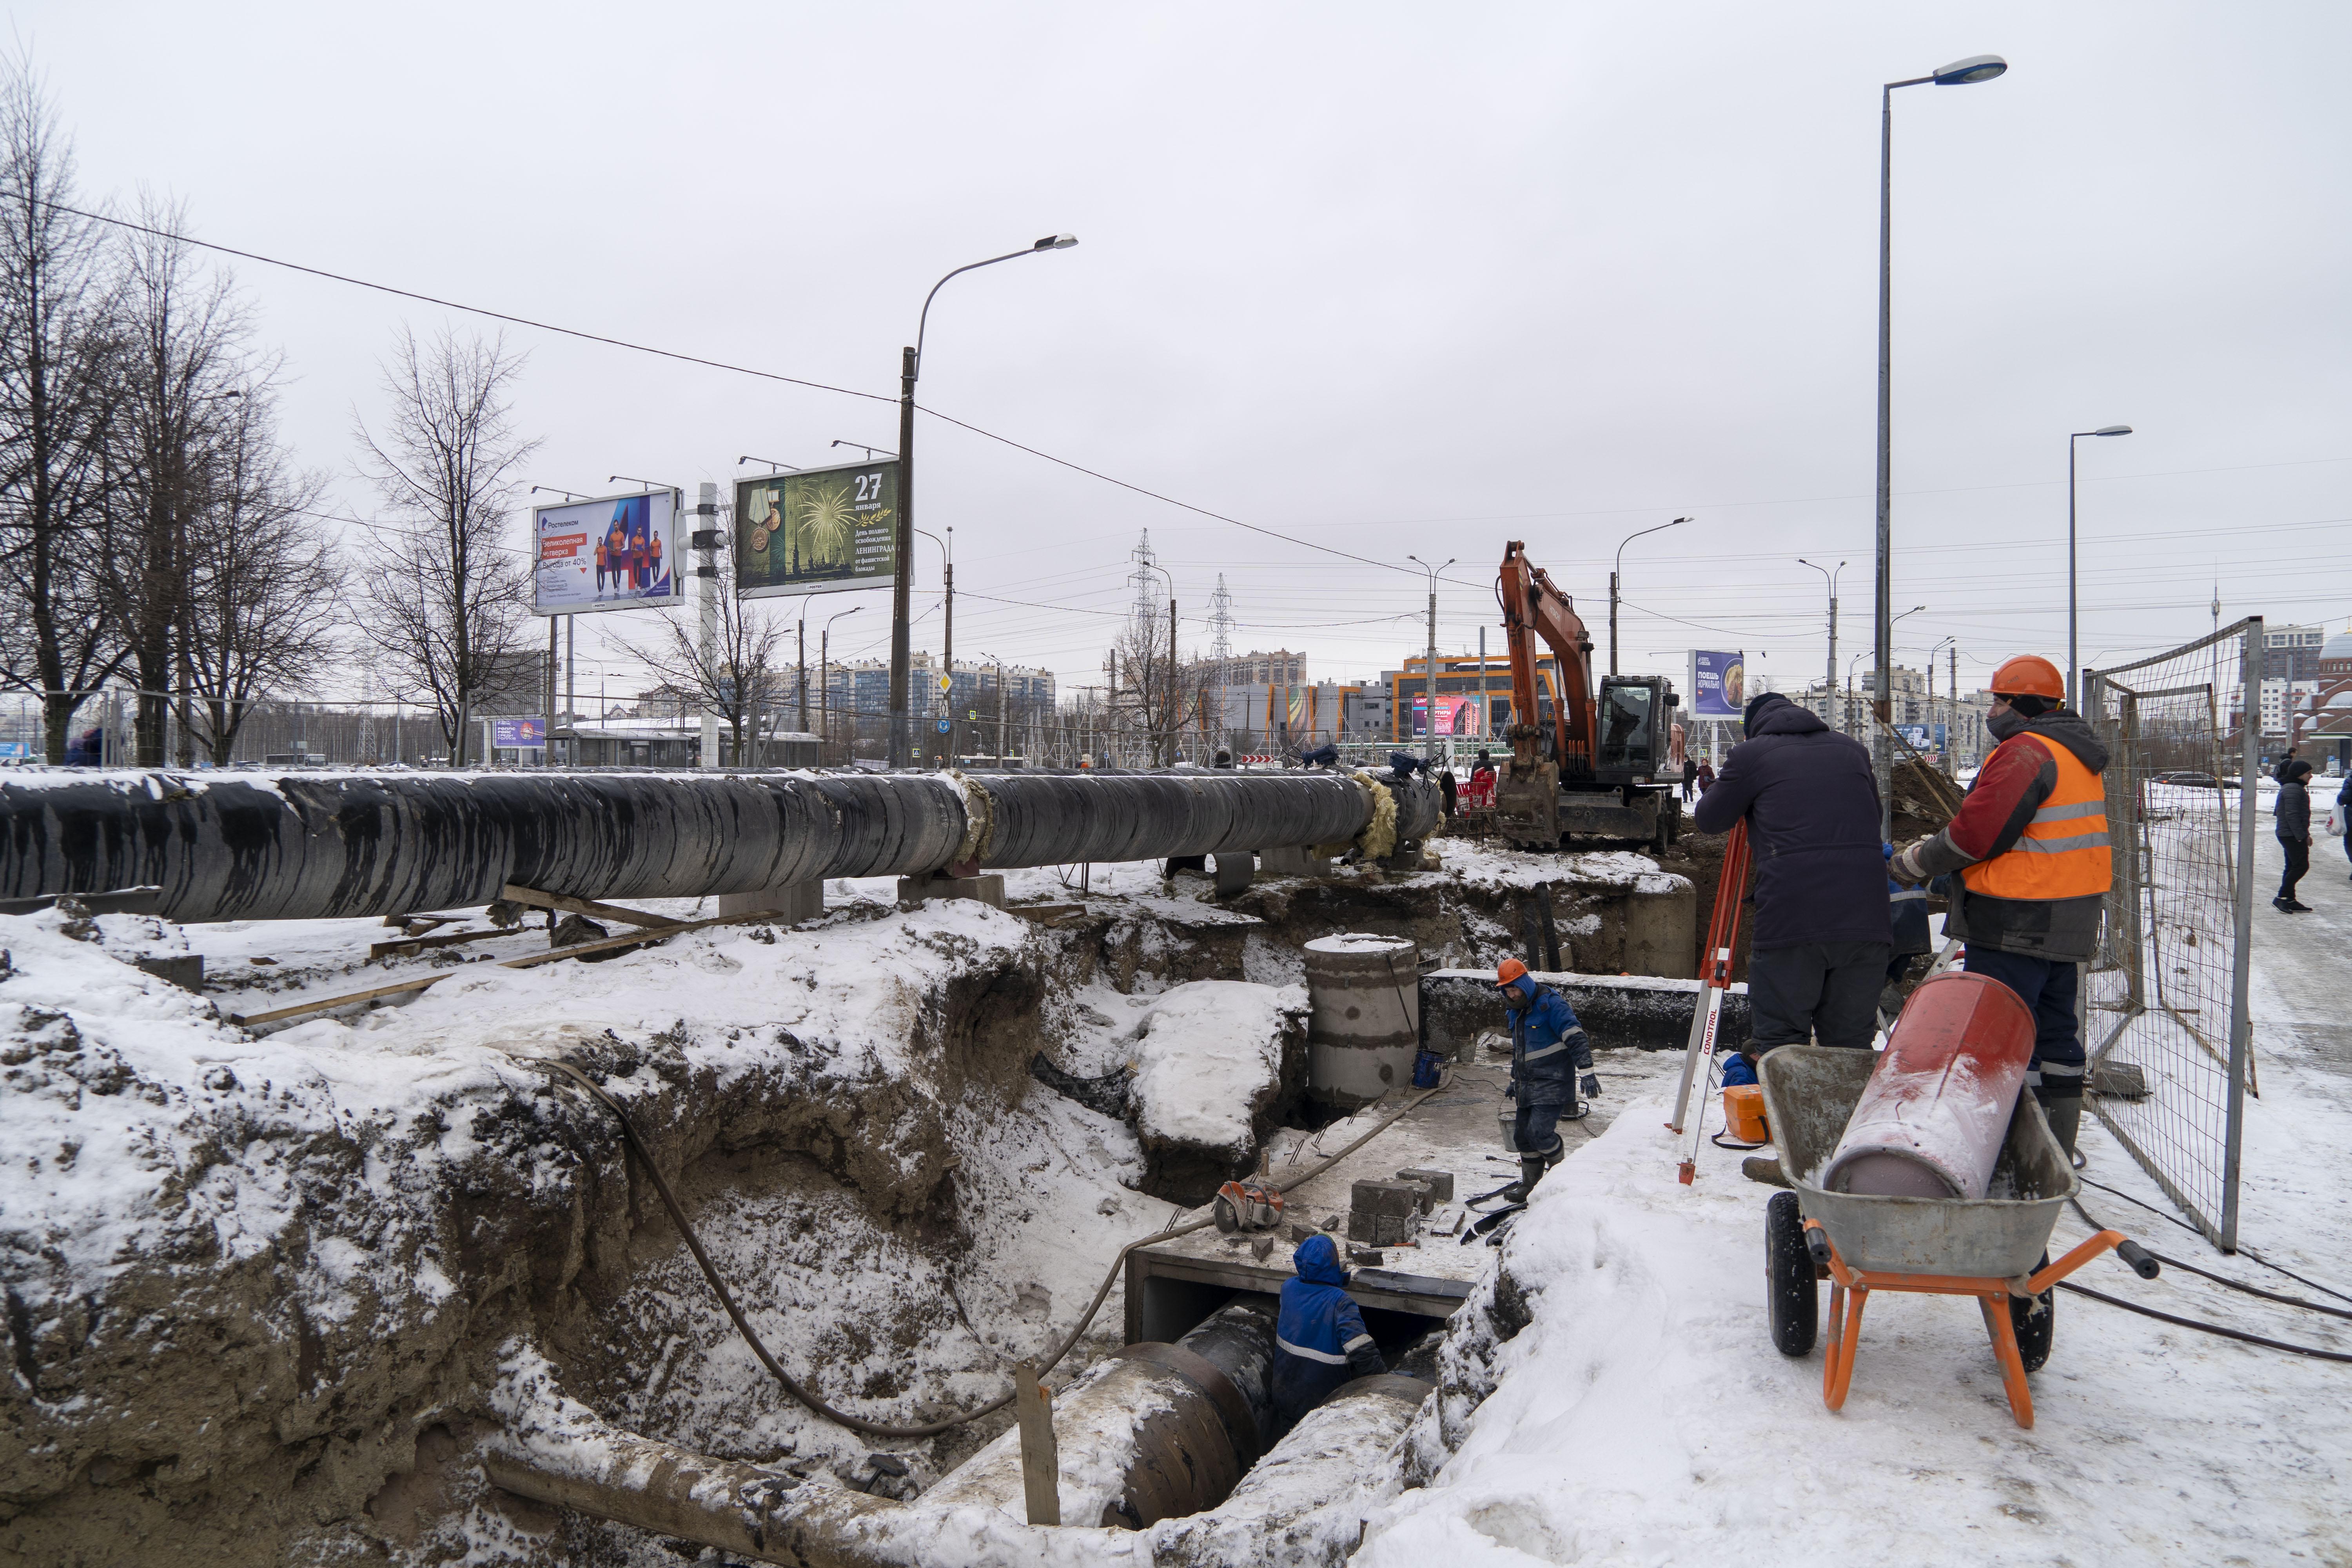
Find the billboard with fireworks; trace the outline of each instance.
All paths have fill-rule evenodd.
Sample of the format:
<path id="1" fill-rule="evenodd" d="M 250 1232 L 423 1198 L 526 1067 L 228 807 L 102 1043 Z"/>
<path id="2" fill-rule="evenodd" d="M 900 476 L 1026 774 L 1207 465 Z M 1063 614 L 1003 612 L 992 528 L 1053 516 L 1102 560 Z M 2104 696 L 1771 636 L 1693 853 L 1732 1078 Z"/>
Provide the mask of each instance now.
<path id="1" fill-rule="evenodd" d="M 735 495 L 733 552 L 738 595 L 747 598 L 889 586 L 896 574 L 899 484 L 898 462 L 884 460 L 739 480 Z"/>
<path id="2" fill-rule="evenodd" d="M 680 542 L 676 534 L 678 498 L 674 490 L 656 490 L 534 509 L 535 567 L 534 614 L 551 616 L 668 605 L 684 602 L 683 582 L 677 568 Z"/>

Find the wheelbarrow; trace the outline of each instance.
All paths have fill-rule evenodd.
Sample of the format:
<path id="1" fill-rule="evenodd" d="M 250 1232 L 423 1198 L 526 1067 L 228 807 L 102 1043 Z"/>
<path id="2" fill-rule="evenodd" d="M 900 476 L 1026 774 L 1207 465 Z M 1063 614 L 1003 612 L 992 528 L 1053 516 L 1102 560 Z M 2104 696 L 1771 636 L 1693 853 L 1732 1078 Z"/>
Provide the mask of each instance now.
<path id="1" fill-rule="evenodd" d="M 1814 1180 L 1828 1164 L 1878 1058 L 1871 1051 L 1787 1045 L 1764 1053 L 1758 1067 L 1769 1120 L 1791 1190 L 1775 1194 L 1766 1205 L 1768 1308 L 1775 1346 L 1791 1357 L 1809 1354 L 1818 1334 L 1820 1279 L 1832 1284 L 1822 1401 L 1832 1412 L 1842 1408 L 1851 1384 L 1864 1305 L 1874 1290 L 1976 1297 L 2001 1370 L 2010 1406 L 2020 1427 L 2032 1428 L 2034 1412 L 2025 1375 L 2046 1363 L 2054 1335 L 2054 1284 L 2112 1248 L 2145 1279 L 2158 1277 L 2158 1262 L 2120 1233 L 2105 1229 L 2052 1263 L 2046 1247 L 2062 1209 L 2079 1191 L 2079 1181 L 2031 1092 L 2020 1093 L 1985 1199 L 1899 1197 L 1829 1192 Z"/>

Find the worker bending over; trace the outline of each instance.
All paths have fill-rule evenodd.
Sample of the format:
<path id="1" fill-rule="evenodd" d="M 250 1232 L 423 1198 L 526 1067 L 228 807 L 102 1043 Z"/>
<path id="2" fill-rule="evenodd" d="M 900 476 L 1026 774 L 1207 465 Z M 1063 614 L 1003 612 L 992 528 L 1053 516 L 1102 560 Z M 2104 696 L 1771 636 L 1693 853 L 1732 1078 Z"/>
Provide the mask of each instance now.
<path id="1" fill-rule="evenodd" d="M 1348 1277 L 1331 1236 L 1318 1231 L 1298 1246 L 1294 1254 L 1295 1277 L 1284 1282 L 1280 1293 L 1271 1391 L 1277 1426 L 1284 1432 L 1347 1382 L 1356 1377 L 1383 1373 L 1387 1369 L 1355 1303 L 1344 1293 Z"/>
<path id="2" fill-rule="evenodd" d="M 1567 1001 L 1556 992 L 1538 984 L 1520 960 L 1506 958 L 1497 968 L 1497 984 L 1504 992 L 1512 1050 L 1509 1095 L 1515 1101 L 1514 1142 L 1520 1155 L 1521 1180 L 1504 1189 L 1512 1202 L 1525 1202 L 1546 1171 L 1564 1157 L 1564 1147 L 1556 1127 L 1564 1113 L 1574 1119 L 1578 1072 L 1584 1074 L 1582 1089 L 1588 1097 L 1600 1091 L 1590 1041 Z"/>
<path id="3" fill-rule="evenodd" d="M 2052 1128 L 2070 1154 L 2074 1151 L 2084 1084 L 2085 1055 L 2076 1015 L 2080 964 L 2095 955 L 2112 872 L 2103 775 L 2109 755 L 2083 719 L 2063 706 L 2063 680 L 2055 665 L 2037 656 L 2017 656 L 1994 671 L 1987 728 L 2000 742 L 1982 765 L 1958 814 L 1945 829 L 1896 853 L 1889 868 L 1901 881 L 1917 882 L 1956 871 L 1958 877 L 1945 930 L 1966 942 L 1966 970 L 2001 981 L 2033 1010 L 2038 1029 L 2028 1077 Z"/>

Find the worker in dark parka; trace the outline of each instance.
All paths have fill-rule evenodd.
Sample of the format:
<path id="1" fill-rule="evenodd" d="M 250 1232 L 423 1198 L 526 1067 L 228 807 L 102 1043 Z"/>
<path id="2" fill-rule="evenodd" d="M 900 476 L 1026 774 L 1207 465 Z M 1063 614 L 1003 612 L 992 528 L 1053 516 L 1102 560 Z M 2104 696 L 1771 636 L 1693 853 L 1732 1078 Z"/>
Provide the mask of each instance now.
<path id="1" fill-rule="evenodd" d="M 1350 1379 L 1385 1373 L 1386 1365 L 1355 1303 L 1344 1293 L 1348 1277 L 1331 1236 L 1318 1231 L 1298 1246 L 1294 1254 L 1295 1277 L 1282 1286 L 1272 1378 L 1272 1396 L 1277 1426 L 1285 1431 Z"/>
<path id="2" fill-rule="evenodd" d="M 1696 804 L 1693 821 L 1701 833 L 1726 833 L 1746 816 L 1756 874 L 1754 921 L 1748 973 L 1751 1016 L 1750 1056 L 1816 1037 L 1822 1046 L 1866 1049 L 1872 1043 L 1892 950 L 1893 924 L 1881 828 L 1881 804 L 1867 748 L 1779 694 L 1753 697 L 1744 710 L 1746 739 L 1732 750 L 1717 782 Z"/>

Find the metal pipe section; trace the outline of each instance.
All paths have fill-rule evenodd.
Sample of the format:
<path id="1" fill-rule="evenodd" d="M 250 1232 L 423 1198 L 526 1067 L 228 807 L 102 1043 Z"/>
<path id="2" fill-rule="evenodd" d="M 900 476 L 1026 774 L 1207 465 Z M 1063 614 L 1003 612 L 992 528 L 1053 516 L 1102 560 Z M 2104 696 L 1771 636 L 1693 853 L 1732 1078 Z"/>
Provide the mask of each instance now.
<path id="1" fill-rule="evenodd" d="M 1264 849 L 1351 840 L 1367 828 L 1381 792 L 1396 802 L 1398 840 L 1427 837 L 1438 822 L 1438 792 L 1424 780 L 1316 773 L 1110 775 L 880 773 L 349 773 L 266 775 L 163 773 L 31 775 L 0 784 L 0 900 L 154 888 L 151 912 L 176 921 L 364 917 L 486 904 L 509 883 L 587 899 L 670 898 L 751 892 L 838 877 L 927 875 L 963 864 L 1006 868 Z"/>

